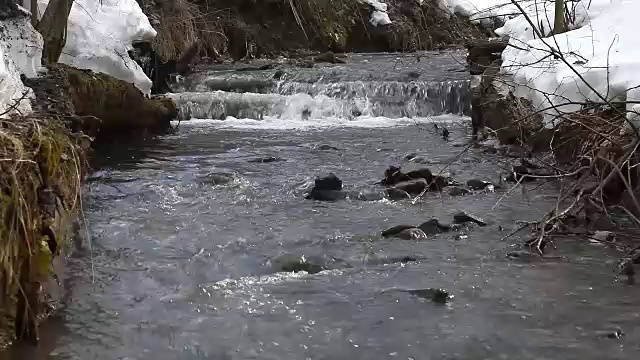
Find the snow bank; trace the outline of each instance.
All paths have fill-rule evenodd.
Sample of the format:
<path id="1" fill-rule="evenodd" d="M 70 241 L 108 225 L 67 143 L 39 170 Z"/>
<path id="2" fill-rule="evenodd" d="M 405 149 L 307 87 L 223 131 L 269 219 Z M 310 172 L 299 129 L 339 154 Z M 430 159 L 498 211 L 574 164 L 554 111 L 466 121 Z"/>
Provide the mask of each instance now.
<path id="1" fill-rule="evenodd" d="M 499 18 L 504 21 L 515 16 L 520 13 L 515 5 L 509 0 L 439 0 L 440 7 L 451 14 L 455 14 L 469 18 L 472 22 L 490 24 L 494 18 Z M 528 6 L 537 1 L 534 0 L 518 0 L 524 6 Z M 539 0 L 536 2 L 540 3 L 545 0 Z"/>
<path id="2" fill-rule="evenodd" d="M 27 113 L 31 111 L 30 100 L 33 96 L 32 90 L 24 86 L 20 78 L 20 73 L 29 76 L 35 76 L 40 67 L 40 63 L 42 48 L 42 38 L 31 25 L 29 18 L 25 12 L 24 16 L 0 21 L 0 114 L 13 107 L 13 111 L 9 112 L 5 116 L 13 112 Z"/>
<path id="3" fill-rule="evenodd" d="M 602 102 L 598 94 L 605 96 L 608 100 L 617 99 L 640 102 L 640 42 L 637 37 L 637 16 L 640 12 L 640 0 L 579 0 L 569 5 L 575 8 L 576 19 L 571 26 L 574 30 L 556 36 L 540 39 L 534 36 L 533 29 L 523 15 L 507 21 L 504 27 L 495 31 L 500 35 L 510 37 L 510 44 L 515 47 L 508 47 L 503 54 L 503 72 L 512 75 L 515 83 L 514 93 L 532 101 L 533 105 L 539 109 L 547 109 L 555 105 L 559 111 L 568 112 L 580 110 L 580 103 L 587 101 Z M 543 20 L 547 22 L 542 33 L 548 33 L 553 26 L 553 9 L 548 7 L 539 11 L 533 21 Z M 545 115 L 548 127 L 554 125 L 555 110 L 546 110 Z M 563 54 L 566 62 L 551 55 L 550 47 Z M 640 106 L 629 104 L 627 110 L 640 110 Z M 638 117 L 629 113 L 629 120 L 639 121 Z"/>
<path id="4" fill-rule="evenodd" d="M 67 41 L 59 62 L 82 69 L 88 69 L 110 75 L 116 78 L 133 84 L 145 94 L 149 94 L 152 84 L 151 80 L 146 76 L 138 64 L 129 57 L 128 50 L 132 49 L 132 42 L 150 40 L 156 36 L 156 32 L 152 27 L 138 4 L 135 0 L 75 0 L 70 13 L 67 29 Z M 38 0 L 39 16 L 43 15 L 49 0 Z"/>
<path id="5" fill-rule="evenodd" d="M 370 22 L 375 26 L 382 26 L 387 25 L 392 23 L 387 12 L 387 4 L 383 3 L 378 0 L 364 0 L 364 2 L 370 5 L 374 9 L 371 15 Z"/>

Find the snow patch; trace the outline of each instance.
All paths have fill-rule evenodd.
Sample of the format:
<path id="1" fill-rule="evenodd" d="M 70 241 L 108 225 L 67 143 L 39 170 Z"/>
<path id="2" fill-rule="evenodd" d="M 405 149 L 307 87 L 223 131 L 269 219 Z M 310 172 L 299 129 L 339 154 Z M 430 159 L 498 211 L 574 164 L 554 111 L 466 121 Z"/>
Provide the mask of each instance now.
<path id="1" fill-rule="evenodd" d="M 128 51 L 132 49 L 132 42 L 153 40 L 157 33 L 150 24 L 148 19 L 135 0 L 75 0 L 71 10 L 67 27 L 67 40 L 59 62 L 81 69 L 88 69 L 110 75 L 116 78 L 133 84 L 145 94 L 150 94 L 152 82 L 144 73 L 141 67 L 129 57 Z M 39 16 L 42 17 L 49 0 L 38 0 Z"/>
<path id="2" fill-rule="evenodd" d="M 32 26 L 28 16 L 24 16 L 0 21 L 0 114 L 13 109 L 3 116 L 18 112 L 23 114 L 31 112 L 30 100 L 34 97 L 31 89 L 24 86 L 20 78 L 20 73 L 30 77 L 36 76 L 37 71 L 41 69 L 42 39 Z"/>
<path id="3" fill-rule="evenodd" d="M 571 112 L 580 110 L 582 103 L 589 101 L 603 102 L 599 95 L 605 96 L 607 100 L 615 100 L 640 101 L 640 47 L 636 36 L 637 26 L 636 16 L 640 11 L 640 2 L 633 0 L 580 0 L 572 3 L 576 16 L 570 28 L 575 29 L 559 35 L 540 39 L 533 33 L 533 28 L 524 16 L 519 16 L 507 22 L 503 28 L 496 30 L 498 34 L 509 36 L 512 47 L 508 47 L 503 54 L 503 72 L 512 76 L 515 83 L 514 94 L 531 100 L 534 106 L 539 109 L 545 109 L 545 119 L 549 127 L 556 126 L 554 120 L 559 112 Z M 553 9 L 548 7 L 540 10 L 532 20 L 549 18 L 547 25 L 550 30 L 553 26 Z M 640 121 L 639 117 L 632 113 L 637 106 L 627 104 L 628 120 L 636 122 Z M 564 60 L 552 55 L 550 49 L 563 54 Z"/>
<path id="4" fill-rule="evenodd" d="M 374 10 L 371 15 L 370 21 L 372 25 L 377 26 L 381 26 L 388 25 L 392 23 L 387 12 L 388 6 L 386 3 L 381 2 L 378 0 L 364 0 L 364 2 L 370 5 Z"/>
<path id="5" fill-rule="evenodd" d="M 484 22 L 487 18 L 498 17 L 505 21 L 503 26 L 495 31 L 497 35 L 509 39 L 510 46 L 503 52 L 502 74 L 511 78 L 513 83 L 510 90 L 516 95 L 530 100 L 534 107 L 544 112 L 547 127 L 556 126 L 555 120 L 559 112 L 572 112 L 580 110 L 583 103 L 591 101 L 602 102 L 601 95 L 609 101 L 627 100 L 628 121 L 640 126 L 640 105 L 632 102 L 640 102 L 640 44 L 637 38 L 637 16 L 640 12 L 640 0 L 574 0 L 565 2 L 572 19 L 567 25 L 569 31 L 560 35 L 550 36 L 554 28 L 554 0 L 517 0 L 525 15 L 509 0 L 439 0 L 442 8 L 452 14 L 467 16 L 473 21 Z"/>

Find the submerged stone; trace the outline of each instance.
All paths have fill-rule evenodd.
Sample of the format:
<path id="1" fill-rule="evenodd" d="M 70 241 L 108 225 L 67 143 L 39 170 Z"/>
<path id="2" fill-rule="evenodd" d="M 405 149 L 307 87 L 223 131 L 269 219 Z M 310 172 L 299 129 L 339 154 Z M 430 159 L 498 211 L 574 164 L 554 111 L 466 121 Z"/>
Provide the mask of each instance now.
<path id="1" fill-rule="evenodd" d="M 393 236 L 395 237 L 404 240 L 423 240 L 427 238 L 427 234 L 425 234 L 425 232 L 418 228 L 413 227 L 408 229 L 403 230 L 395 235 Z"/>
<path id="2" fill-rule="evenodd" d="M 284 161 L 284 159 L 273 156 L 267 156 L 263 157 L 259 157 L 248 160 L 248 162 L 253 163 L 270 163 L 275 162 Z"/>
<path id="3" fill-rule="evenodd" d="M 285 254 L 269 261 L 274 272 L 306 272 L 310 274 L 314 274 L 319 272 L 337 267 L 336 264 L 337 260 L 333 258 L 324 256 L 310 256 L 294 254 Z"/>
<path id="4" fill-rule="evenodd" d="M 453 297 L 445 290 L 443 289 L 428 288 L 424 289 L 415 289 L 407 290 L 405 291 L 415 296 L 433 301 L 435 303 L 441 304 L 445 304 Z"/>

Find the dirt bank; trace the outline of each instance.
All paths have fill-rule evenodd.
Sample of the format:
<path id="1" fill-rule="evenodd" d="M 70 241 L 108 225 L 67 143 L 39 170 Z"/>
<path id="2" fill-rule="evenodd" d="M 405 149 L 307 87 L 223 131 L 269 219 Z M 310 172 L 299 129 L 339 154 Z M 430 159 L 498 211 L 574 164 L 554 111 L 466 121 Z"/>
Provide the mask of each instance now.
<path id="1" fill-rule="evenodd" d="M 311 50 L 341 52 L 386 52 L 426 50 L 453 44 L 463 44 L 471 39 L 488 37 L 491 30 L 472 25 L 464 18 L 444 16 L 434 0 L 423 1 L 421 5 L 418 0 L 387 0 L 388 14 L 393 23 L 383 26 L 374 26 L 371 21 L 372 6 L 358 0 L 141 0 L 143 9 L 158 32 L 154 48 L 166 59 L 174 59 L 190 44 L 197 39 L 201 40 L 203 47 L 203 55 L 213 58 L 226 54 L 236 59 L 293 54 L 299 51 Z"/>

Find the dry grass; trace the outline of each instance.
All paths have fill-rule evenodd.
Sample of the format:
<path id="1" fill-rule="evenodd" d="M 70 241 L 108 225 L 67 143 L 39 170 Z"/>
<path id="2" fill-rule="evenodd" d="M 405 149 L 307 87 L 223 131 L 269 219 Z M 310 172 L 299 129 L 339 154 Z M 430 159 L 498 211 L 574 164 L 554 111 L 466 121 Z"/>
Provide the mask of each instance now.
<path id="1" fill-rule="evenodd" d="M 29 116 L 23 116 L 0 119 L 0 313 L 0 341 L 6 340 L 7 331 L 13 317 L 22 317 L 28 321 L 40 315 L 34 308 L 27 288 L 36 289 L 37 299 L 41 296 L 39 284 L 50 275 L 50 265 L 53 257 L 64 252 L 64 222 L 80 205 L 82 151 L 61 121 L 34 114 Z M 28 303 L 22 313 L 15 305 L 26 299 Z"/>
<path id="2" fill-rule="evenodd" d="M 162 7 L 158 12 L 160 25 L 155 27 L 158 34 L 154 40 L 154 49 L 165 59 L 177 59 L 184 49 L 196 41 L 200 41 L 218 52 L 225 52 L 226 38 L 220 24 L 216 19 L 224 13 L 224 9 L 219 9 L 208 12 L 202 12 L 199 6 L 193 2 L 188 0 L 174 0 L 173 5 L 169 8 Z M 208 8 L 209 2 L 214 0 L 204 1 Z"/>

